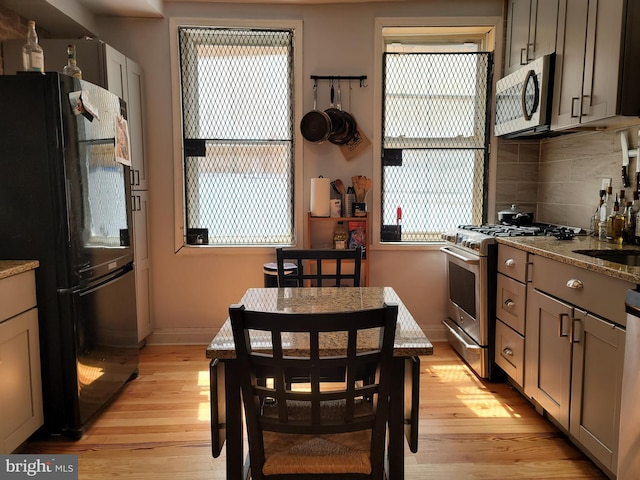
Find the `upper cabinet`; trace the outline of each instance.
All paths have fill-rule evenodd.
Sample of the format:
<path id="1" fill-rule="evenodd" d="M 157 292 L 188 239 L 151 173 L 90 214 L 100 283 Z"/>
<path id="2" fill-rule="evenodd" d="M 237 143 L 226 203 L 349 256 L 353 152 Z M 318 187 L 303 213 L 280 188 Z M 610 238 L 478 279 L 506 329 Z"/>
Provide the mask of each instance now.
<path id="1" fill-rule="evenodd" d="M 509 4 L 505 64 L 505 75 L 513 72 L 535 60 L 543 56 L 554 52 L 556 43 L 556 27 L 558 15 L 559 0 L 510 0 Z"/>
<path id="2" fill-rule="evenodd" d="M 513 73 L 546 54 L 555 53 L 554 75 L 550 91 L 552 98 L 551 131 L 614 126 L 625 116 L 640 117 L 640 90 L 637 86 L 637 80 L 640 76 L 640 28 L 640 2 L 629 0 L 509 0 L 509 5 L 505 52 L 505 75 Z"/>
<path id="3" fill-rule="evenodd" d="M 591 0 L 587 2 L 583 0 L 562 0 L 560 5 L 558 27 L 558 33 L 552 121 L 552 128 L 561 129 L 615 116 L 617 108 L 618 84 L 620 72 L 619 66 L 623 43 L 624 0 Z"/>
<path id="4" fill-rule="evenodd" d="M 640 48 L 639 36 L 635 32 L 640 8 L 633 2 L 622 0 L 560 0 L 553 94 L 552 130 L 560 130 L 580 126 L 604 126 L 619 115 L 638 115 L 640 104 L 640 96 L 632 82 L 640 71 L 636 64 Z"/>

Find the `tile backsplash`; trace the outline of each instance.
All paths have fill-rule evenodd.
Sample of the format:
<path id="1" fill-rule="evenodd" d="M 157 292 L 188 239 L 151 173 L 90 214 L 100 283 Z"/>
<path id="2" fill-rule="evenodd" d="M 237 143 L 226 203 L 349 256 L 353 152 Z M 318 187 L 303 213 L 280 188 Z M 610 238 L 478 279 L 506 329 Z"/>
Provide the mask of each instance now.
<path id="1" fill-rule="evenodd" d="M 633 126 L 603 131 L 579 132 L 537 141 L 525 140 L 500 140 L 498 149 L 496 211 L 500 211 L 512 203 L 536 211 L 536 221 L 581 227 L 588 230 L 590 226 L 590 219 L 596 208 L 602 178 L 611 178 L 614 195 L 622 189 L 621 169 L 622 163 L 620 132 L 627 130 L 630 150 L 637 148 L 639 123 Z M 626 199 L 631 200 L 635 183 L 637 158 L 631 158 L 630 163 L 630 178 L 632 186 L 625 189 Z"/>

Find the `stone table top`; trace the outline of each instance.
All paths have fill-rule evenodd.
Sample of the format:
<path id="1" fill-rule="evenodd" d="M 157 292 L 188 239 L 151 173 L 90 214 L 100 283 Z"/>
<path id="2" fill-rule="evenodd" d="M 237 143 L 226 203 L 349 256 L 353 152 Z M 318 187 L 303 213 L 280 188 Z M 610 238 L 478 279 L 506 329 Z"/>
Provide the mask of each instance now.
<path id="1" fill-rule="evenodd" d="M 39 266 L 39 262 L 35 260 L 0 260 L 0 279 L 6 278 L 15 275 L 37 268 Z"/>
<path id="2" fill-rule="evenodd" d="M 385 303 L 394 303 L 398 305 L 398 314 L 393 356 L 407 357 L 433 354 L 433 346 L 392 287 L 323 287 L 317 288 L 307 287 L 305 288 L 250 288 L 238 303 L 245 305 L 245 309 L 268 312 L 297 313 L 305 312 L 320 313 L 343 312 L 379 308 Z M 235 359 L 235 349 L 230 321 L 228 318 L 207 348 L 206 353 L 208 358 L 227 359 Z M 305 350 L 303 342 L 292 339 L 291 345 L 286 354 L 294 355 Z M 340 348 L 338 339 L 326 337 L 326 348 Z M 270 343 L 267 337 L 263 340 Z"/>
<path id="3" fill-rule="evenodd" d="M 579 235 L 570 240 L 559 240 L 552 236 L 497 237 L 498 243 L 506 244 L 525 251 L 589 270 L 634 283 L 640 284 L 640 266 L 628 266 L 573 252 L 577 250 L 637 250 L 640 254 L 640 247 L 632 245 L 621 245 L 601 241 L 594 237 Z"/>

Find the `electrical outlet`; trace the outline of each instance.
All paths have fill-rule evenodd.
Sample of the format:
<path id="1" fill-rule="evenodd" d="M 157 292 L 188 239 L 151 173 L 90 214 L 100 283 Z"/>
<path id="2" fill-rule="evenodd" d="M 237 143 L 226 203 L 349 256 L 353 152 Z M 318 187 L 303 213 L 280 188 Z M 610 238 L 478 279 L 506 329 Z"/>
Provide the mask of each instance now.
<path id="1" fill-rule="evenodd" d="M 602 190 L 607 190 L 611 185 L 612 178 L 602 178 L 601 189 Z"/>

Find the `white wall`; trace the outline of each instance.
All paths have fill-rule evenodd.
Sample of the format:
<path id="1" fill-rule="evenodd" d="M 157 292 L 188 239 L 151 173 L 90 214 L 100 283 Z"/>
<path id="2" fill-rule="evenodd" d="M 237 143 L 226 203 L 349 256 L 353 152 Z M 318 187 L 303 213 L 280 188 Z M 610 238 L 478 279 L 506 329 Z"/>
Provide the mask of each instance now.
<path id="1" fill-rule="evenodd" d="M 302 19 L 304 26 L 303 68 L 305 112 L 311 109 L 313 100 L 311 75 L 368 75 L 368 88 L 353 88 L 350 110 L 367 136 L 375 143 L 373 85 L 374 78 L 374 18 L 379 17 L 433 17 L 435 23 L 438 17 L 502 17 L 503 0 L 428 0 L 430 1 L 365 3 L 314 6 L 183 3 L 165 2 L 165 19 L 126 19 L 104 18 L 99 21 L 101 38 L 140 64 L 145 71 L 147 148 L 150 170 L 152 273 L 154 332 L 150 342 L 208 342 L 226 318 L 229 304 L 237 302 L 247 288 L 263 286 L 262 264 L 274 260 L 274 254 L 257 252 L 250 249 L 226 251 L 212 248 L 200 250 L 194 255 L 174 254 L 174 172 L 172 116 L 180 113 L 171 111 L 171 69 L 169 51 L 169 17 L 273 19 Z M 372 249 L 368 253 L 371 264 L 370 285 L 393 286 L 432 341 L 445 339 L 440 322 L 445 315 L 446 295 L 444 261 L 438 249 L 418 248 Z M 347 180 L 353 175 L 373 176 L 372 149 L 347 163 L 333 144 L 312 144 L 304 142 L 304 184 L 296 187 L 305 189 L 303 210 L 308 210 L 308 187 L 310 178 L 320 175 Z"/>

